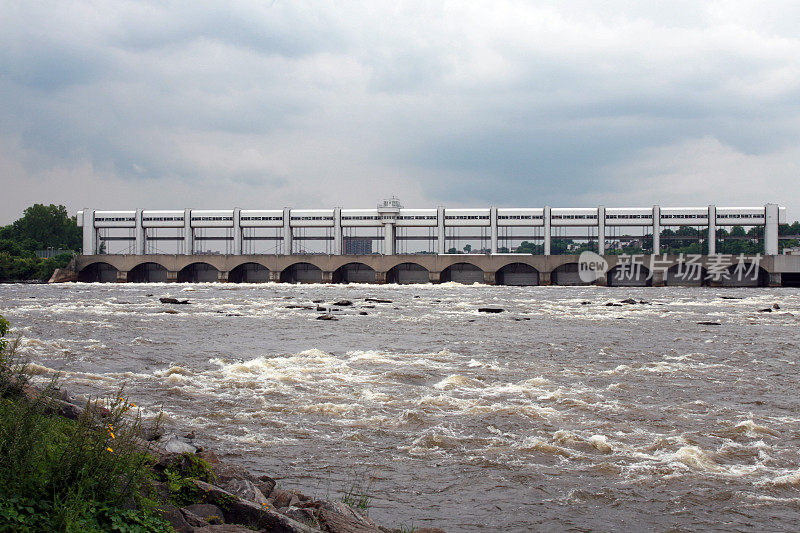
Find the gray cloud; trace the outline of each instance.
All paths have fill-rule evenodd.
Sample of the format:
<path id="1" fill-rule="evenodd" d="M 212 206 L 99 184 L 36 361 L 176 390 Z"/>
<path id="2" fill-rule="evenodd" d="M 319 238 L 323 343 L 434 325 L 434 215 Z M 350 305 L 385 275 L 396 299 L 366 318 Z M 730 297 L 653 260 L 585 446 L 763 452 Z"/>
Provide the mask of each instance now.
<path id="1" fill-rule="evenodd" d="M 0 200 L 0 224 L 10 221 L 35 200 L 65 203 L 70 207 L 164 207 L 369 205 L 394 192 L 409 205 L 632 203 L 760 202 L 777 200 L 790 205 L 800 202 L 795 159 L 800 143 L 800 31 L 792 23 L 800 14 L 794 3 L 718 2 L 615 2 L 475 2 L 459 6 L 423 1 L 398 6 L 369 3 L 238 2 L 231 7 L 209 2 L 6 3 L 0 9 L 0 182 L 7 193 Z M 657 185 L 667 178 L 686 185 L 686 192 Z M 726 188 L 720 176 L 728 176 L 735 188 Z"/>

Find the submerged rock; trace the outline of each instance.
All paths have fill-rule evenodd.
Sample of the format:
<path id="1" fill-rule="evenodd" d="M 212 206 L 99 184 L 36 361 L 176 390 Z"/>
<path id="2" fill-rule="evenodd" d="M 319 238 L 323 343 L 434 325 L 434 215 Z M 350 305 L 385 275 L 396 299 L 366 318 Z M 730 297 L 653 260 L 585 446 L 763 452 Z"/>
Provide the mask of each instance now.
<path id="1" fill-rule="evenodd" d="M 161 303 L 168 304 L 190 304 L 189 300 L 180 300 L 176 298 L 170 297 L 160 297 L 159 300 Z"/>
<path id="2" fill-rule="evenodd" d="M 778 303 L 774 303 L 772 306 L 772 309 L 776 310 L 780 310 L 780 307 Z"/>
<path id="3" fill-rule="evenodd" d="M 379 303 L 393 303 L 392 300 L 376 298 L 367 297 L 365 300 L 366 302 Z"/>
<path id="4" fill-rule="evenodd" d="M 335 306 L 339 306 L 341 307 L 352 306 L 353 302 L 349 300 L 342 300 L 335 302 L 331 305 Z"/>
<path id="5" fill-rule="evenodd" d="M 503 308 L 492 308 L 487 307 L 483 308 L 478 308 L 478 312 L 487 313 L 501 313 L 505 311 Z"/>
<path id="6" fill-rule="evenodd" d="M 631 298 L 626 298 L 628 299 L 621 300 L 620 303 L 623 304 L 636 304 L 638 303 L 635 299 Z"/>
<path id="7" fill-rule="evenodd" d="M 329 313 L 326 314 L 322 315 L 321 315 L 316 318 L 316 320 L 321 320 L 336 321 L 339 319 L 333 315 Z"/>
<path id="8" fill-rule="evenodd" d="M 758 310 L 758 312 L 765 313 L 770 313 L 774 310 L 771 308 L 766 308 Z"/>
<path id="9" fill-rule="evenodd" d="M 721 323 L 720 322 L 710 321 L 700 321 L 702 322 L 697 322 L 698 325 L 721 325 Z"/>

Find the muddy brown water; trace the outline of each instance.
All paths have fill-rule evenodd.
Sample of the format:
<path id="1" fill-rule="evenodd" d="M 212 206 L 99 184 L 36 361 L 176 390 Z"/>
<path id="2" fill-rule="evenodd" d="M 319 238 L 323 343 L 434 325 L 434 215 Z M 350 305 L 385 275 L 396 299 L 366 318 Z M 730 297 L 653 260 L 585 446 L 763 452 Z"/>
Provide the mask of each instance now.
<path id="1" fill-rule="evenodd" d="M 163 408 L 169 424 L 197 431 L 199 441 L 256 472 L 277 476 L 281 487 L 296 487 L 311 495 L 338 498 L 351 487 L 369 486 L 371 516 L 384 526 L 441 526 L 449 531 L 606 530 L 658 530 L 791 531 L 800 525 L 800 400 L 797 370 L 800 316 L 800 289 L 639 288 L 462 286 L 453 284 L 410 286 L 384 285 L 66 284 L 62 285 L 0 285 L 0 312 L 10 321 L 39 380 L 47 380 L 57 369 L 76 392 L 113 394 L 123 382 L 128 396 L 150 417 Z M 339 321 L 318 321 L 316 306 L 344 299 L 355 303 L 334 312 Z M 189 299 L 191 305 L 164 305 L 157 299 L 163 295 Z M 647 304 L 604 306 L 630 297 Z M 503 314 L 477 313 L 479 307 L 502 307 Z M 393 303 L 365 302 L 365 298 L 388 299 Z M 770 313 L 758 311 L 776 304 L 781 308 Z"/>

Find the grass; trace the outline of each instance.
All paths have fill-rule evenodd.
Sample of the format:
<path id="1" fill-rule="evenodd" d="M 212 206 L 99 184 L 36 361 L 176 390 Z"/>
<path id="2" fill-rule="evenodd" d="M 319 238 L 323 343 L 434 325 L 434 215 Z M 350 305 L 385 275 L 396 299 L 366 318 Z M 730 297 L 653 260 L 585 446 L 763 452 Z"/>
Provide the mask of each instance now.
<path id="1" fill-rule="evenodd" d="M 364 472 L 360 474 L 354 472 L 353 478 L 344 492 L 341 501 L 352 508 L 361 510 L 368 514 L 373 497 L 371 490 L 372 485 L 376 479 L 375 476 Z"/>
<path id="2" fill-rule="evenodd" d="M 26 365 L 17 355 L 17 343 L 8 341 L 9 325 L 0 315 L 0 481 L 0 532 L 64 531 L 69 532 L 173 532 L 172 527 L 159 517 L 157 501 L 147 496 L 152 493 L 149 468 L 152 458 L 141 450 L 136 442 L 141 422 L 138 416 L 130 416 L 135 406 L 120 395 L 105 402 L 104 408 L 88 402 L 79 420 L 69 420 L 54 414 L 53 394 L 56 384 L 54 379 L 41 395 L 25 395 Z"/>

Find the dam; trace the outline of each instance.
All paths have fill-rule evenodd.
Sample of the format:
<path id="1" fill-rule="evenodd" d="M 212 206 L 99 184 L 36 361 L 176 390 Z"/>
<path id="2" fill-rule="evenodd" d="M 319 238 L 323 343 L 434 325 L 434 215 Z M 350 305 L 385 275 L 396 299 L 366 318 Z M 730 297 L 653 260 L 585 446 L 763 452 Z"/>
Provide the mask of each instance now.
<path id="1" fill-rule="evenodd" d="M 97 282 L 215 282 L 374 283 L 435 283 L 446 282 L 510 285 L 577 285 L 588 284 L 630 286 L 696 285 L 729 286 L 800 286 L 800 255 L 779 255 L 779 224 L 785 223 L 785 208 L 773 203 L 755 207 L 705 207 L 585 208 L 503 208 L 453 209 L 449 208 L 405 209 L 395 197 L 371 209 L 193 210 L 155 210 L 105 211 L 84 209 L 76 215 L 83 232 L 83 255 L 77 256 L 63 279 Z M 717 254 L 717 231 L 736 226 L 758 228 L 763 238 L 763 254 L 737 255 Z M 704 254 L 662 254 L 668 231 L 686 227 L 698 229 Z M 553 253 L 554 243 L 568 239 L 585 240 L 605 268 L 588 279 L 581 274 L 581 256 L 577 253 Z M 645 253 L 630 255 L 621 252 L 621 243 L 635 242 Z M 513 253 L 515 243 L 527 243 L 540 253 Z M 113 242 L 127 247 L 118 252 L 107 251 Z M 205 250 L 210 242 L 225 247 L 220 251 Z M 453 245 L 467 242 L 463 253 Z M 164 242 L 175 248 L 165 253 Z M 630 235 L 631 229 L 638 229 L 641 235 Z M 417 250 L 411 252 L 407 249 L 416 242 Z"/>

